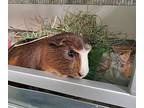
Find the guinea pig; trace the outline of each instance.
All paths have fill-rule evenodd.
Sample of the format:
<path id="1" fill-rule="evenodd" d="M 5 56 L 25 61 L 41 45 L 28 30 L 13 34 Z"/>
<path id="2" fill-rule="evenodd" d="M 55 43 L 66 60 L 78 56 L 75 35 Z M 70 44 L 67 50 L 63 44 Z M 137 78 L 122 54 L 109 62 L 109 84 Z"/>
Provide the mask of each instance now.
<path id="1" fill-rule="evenodd" d="M 61 33 L 50 37 L 45 37 L 41 38 L 28 42 L 21 44 L 17 44 L 10 48 L 8 53 L 8 64 L 22 67 L 31 68 L 41 70 L 47 73 L 51 73 L 56 75 L 66 77 L 81 78 L 85 77 L 88 73 L 89 72 L 88 55 L 91 49 L 91 46 L 85 42 L 84 41 L 81 37 L 74 35 L 76 34 L 70 33 Z"/>

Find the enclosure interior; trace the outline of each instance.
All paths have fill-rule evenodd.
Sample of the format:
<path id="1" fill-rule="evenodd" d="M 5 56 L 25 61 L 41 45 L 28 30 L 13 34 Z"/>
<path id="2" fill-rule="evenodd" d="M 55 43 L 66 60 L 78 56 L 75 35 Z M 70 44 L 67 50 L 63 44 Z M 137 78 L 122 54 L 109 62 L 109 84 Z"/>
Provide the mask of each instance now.
<path id="1" fill-rule="evenodd" d="M 11 81 L 24 84 L 29 84 L 32 86 L 38 87 L 70 95 L 77 96 L 83 98 L 114 105 L 131 108 L 135 106 L 135 77 L 131 77 L 131 81 L 128 87 L 121 86 L 117 85 L 108 84 L 100 82 L 83 79 L 81 81 L 70 79 L 65 78 L 63 79 L 51 76 L 47 76 L 48 78 L 43 77 L 46 75 L 38 75 L 36 70 L 30 70 L 17 67 L 9 66 L 9 81 Z M 13 27 L 16 28 L 23 30 L 30 30 L 35 31 L 39 28 L 33 24 L 31 18 L 37 16 L 41 16 L 44 18 L 55 18 L 53 17 L 57 16 L 61 17 L 64 16 L 67 11 L 76 12 L 76 13 L 80 10 L 85 11 L 89 10 L 92 13 L 96 14 L 100 16 L 104 23 L 108 25 L 110 30 L 114 32 L 120 32 L 127 33 L 127 39 L 130 39 L 135 40 L 136 34 L 136 26 L 135 22 L 136 18 L 135 6 L 114 6 L 106 5 L 102 6 L 94 5 L 63 5 L 55 4 L 57 5 L 43 4 L 9 4 L 8 7 L 9 12 L 8 19 L 9 23 L 8 24 L 9 28 Z M 65 84 L 66 90 L 62 90 L 62 88 L 60 87 L 53 87 L 52 85 L 43 87 L 41 85 L 43 81 L 46 81 L 50 83 L 54 82 L 55 83 L 59 86 L 63 86 L 59 83 Z M 26 79 L 30 76 L 34 77 L 33 79 L 36 81 L 40 81 L 39 84 L 34 84 L 35 82 L 34 81 L 30 81 L 30 82 L 25 80 L 21 81 L 15 76 L 19 76 L 21 77 L 24 75 Z M 118 96 L 122 99 L 118 99 L 118 101 L 125 98 L 132 101 L 131 105 L 126 104 L 128 103 L 123 103 L 114 101 L 114 99 Z M 86 91 L 84 89 L 89 90 L 90 90 L 92 95 L 98 91 L 100 92 L 98 93 L 104 93 L 104 95 L 94 95 L 95 97 L 98 96 L 98 98 L 93 98 L 93 96 L 87 96 L 83 94 L 87 92 Z M 83 90 L 84 90 L 81 94 L 79 91 L 75 90 L 72 92 L 68 91 L 71 87 L 69 86 L 73 86 L 76 90 L 80 87 L 84 87 Z M 112 93 L 113 96 L 108 98 L 104 98 L 104 96 L 109 96 L 110 94 L 108 93 Z M 133 66 L 133 76 L 135 75 L 135 66 Z M 123 37 L 123 35 L 119 35 L 119 39 Z M 24 73 L 23 74 L 19 73 L 20 71 Z M 32 71 L 30 73 L 26 72 L 28 71 Z M 69 84 L 71 85 L 67 85 L 67 83 Z M 101 89 L 100 91 L 98 90 Z"/>

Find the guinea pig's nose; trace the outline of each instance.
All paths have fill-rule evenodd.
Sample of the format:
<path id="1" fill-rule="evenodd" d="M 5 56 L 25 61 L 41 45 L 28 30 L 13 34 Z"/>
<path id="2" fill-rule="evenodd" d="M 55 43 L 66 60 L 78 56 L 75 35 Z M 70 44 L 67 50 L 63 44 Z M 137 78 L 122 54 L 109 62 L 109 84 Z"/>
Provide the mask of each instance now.
<path id="1" fill-rule="evenodd" d="M 82 73 L 78 73 L 78 74 L 81 78 L 82 74 Z"/>
<path id="2" fill-rule="evenodd" d="M 84 78 L 82 77 L 85 76 L 84 73 L 78 73 L 80 77 Z"/>

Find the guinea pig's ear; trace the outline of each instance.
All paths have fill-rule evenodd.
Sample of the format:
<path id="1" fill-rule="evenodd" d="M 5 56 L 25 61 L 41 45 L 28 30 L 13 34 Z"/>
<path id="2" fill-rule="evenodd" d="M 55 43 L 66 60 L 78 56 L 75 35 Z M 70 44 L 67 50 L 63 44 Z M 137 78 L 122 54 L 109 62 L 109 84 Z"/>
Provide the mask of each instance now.
<path id="1" fill-rule="evenodd" d="M 65 39 L 54 39 L 56 40 L 52 40 L 49 45 L 53 47 L 60 47 L 65 45 Z"/>

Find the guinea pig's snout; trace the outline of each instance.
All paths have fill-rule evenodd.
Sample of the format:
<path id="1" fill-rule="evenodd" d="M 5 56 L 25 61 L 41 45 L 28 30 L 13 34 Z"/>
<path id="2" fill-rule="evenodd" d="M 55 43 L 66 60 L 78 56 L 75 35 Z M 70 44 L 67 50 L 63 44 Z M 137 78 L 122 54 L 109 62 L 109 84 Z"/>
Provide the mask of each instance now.
<path id="1" fill-rule="evenodd" d="M 84 73 L 78 73 L 80 79 L 81 78 L 82 78 L 86 76 Z"/>
<path id="2" fill-rule="evenodd" d="M 88 56 L 89 51 L 85 49 L 84 49 L 80 51 L 79 50 L 80 62 L 80 69 L 79 74 L 80 78 L 82 78 L 86 76 L 88 74 L 89 70 Z"/>
<path id="3" fill-rule="evenodd" d="M 78 73 L 80 78 L 84 78 L 88 73 L 88 69 L 87 71 L 81 71 Z"/>
<path id="4" fill-rule="evenodd" d="M 81 78 L 83 75 L 85 75 L 79 72 L 78 74 Z"/>

